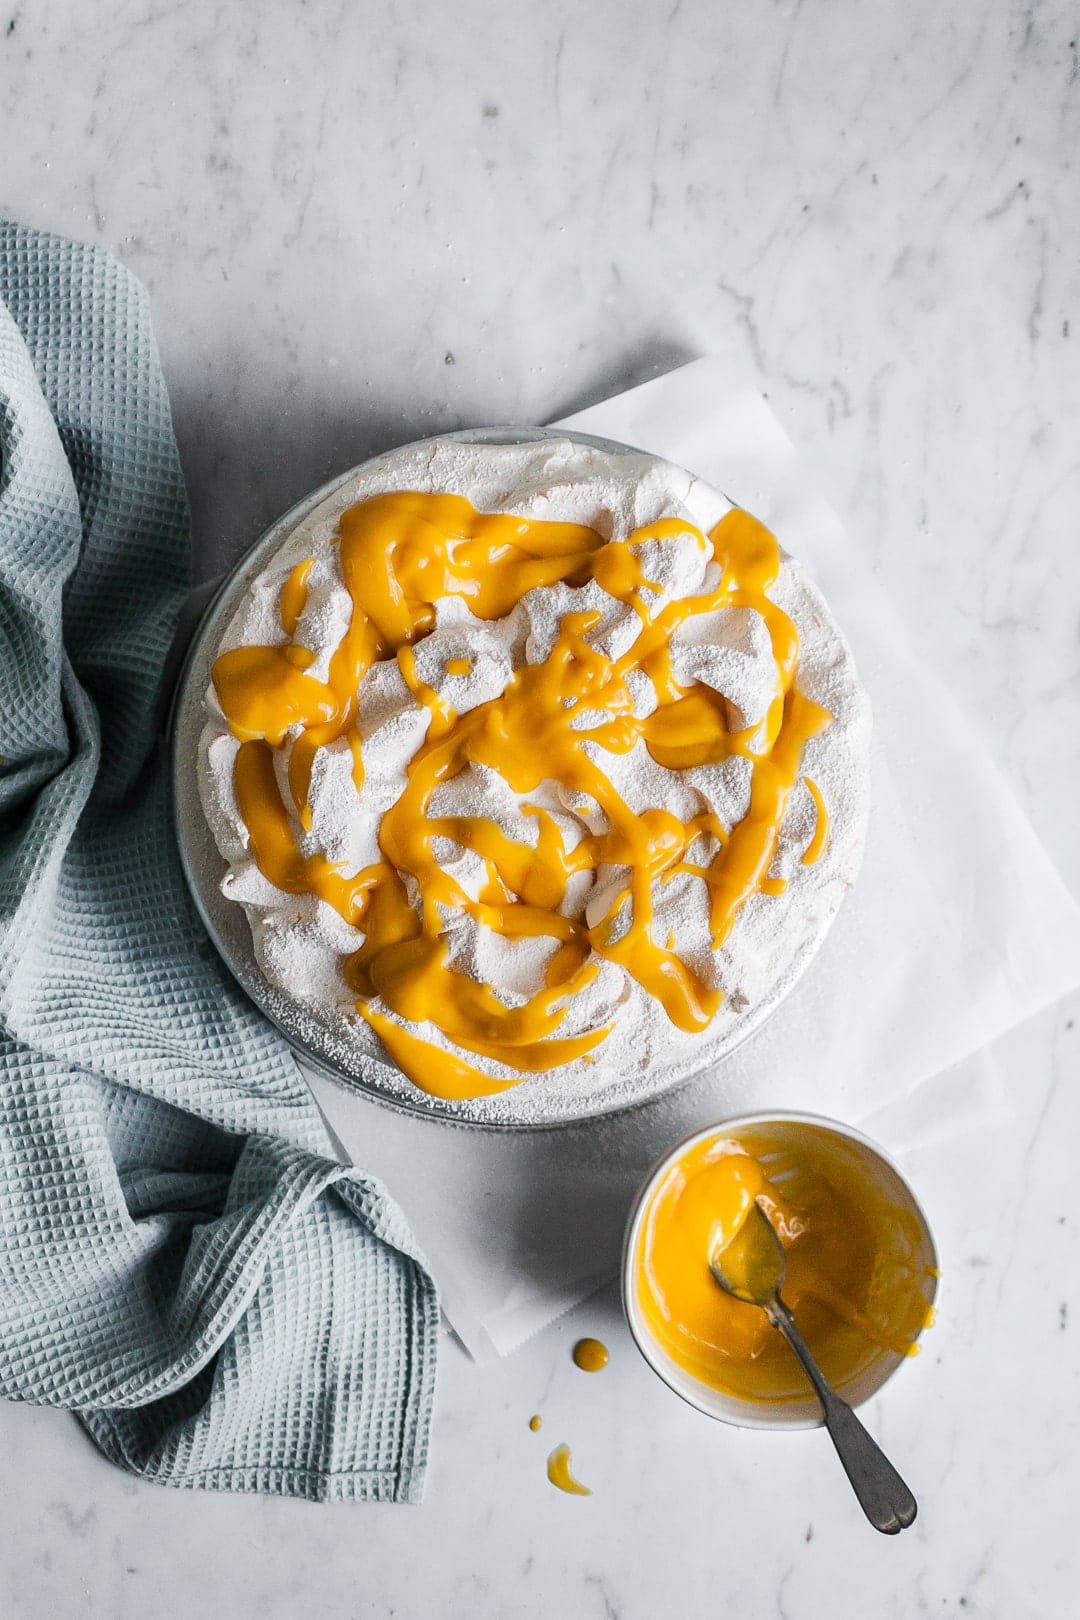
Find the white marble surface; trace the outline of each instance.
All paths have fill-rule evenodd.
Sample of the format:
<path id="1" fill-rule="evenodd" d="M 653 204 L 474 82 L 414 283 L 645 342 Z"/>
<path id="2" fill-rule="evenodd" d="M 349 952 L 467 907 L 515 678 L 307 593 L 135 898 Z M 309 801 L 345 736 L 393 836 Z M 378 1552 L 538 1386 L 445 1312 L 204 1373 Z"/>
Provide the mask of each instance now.
<path id="1" fill-rule="evenodd" d="M 1068 6 L 824 0 L 797 3 L 477 4 L 216 4 L 10 2 L 0 13 L 0 212 L 108 244 L 151 285 L 206 573 L 232 558 L 287 501 L 370 450 L 444 426 L 547 419 L 735 337 L 778 413 L 1012 782 L 1074 890 L 1080 888 L 1080 566 L 1077 556 L 1080 275 L 1078 31 Z M 916 1528 L 892 1542 L 865 1529 L 821 1434 L 763 1437 L 714 1426 L 668 1396 L 634 1353 L 610 1298 L 602 1297 L 495 1368 L 479 1371 L 448 1345 L 442 1361 L 428 1497 L 423 1508 L 345 1508 L 174 1493 L 133 1482 L 104 1463 L 62 1413 L 0 1408 L 0 1611 L 23 1617 L 323 1616 L 714 1615 L 766 1618 L 1067 1615 L 1080 1569 L 1069 1509 L 1078 1484 L 1077 1207 L 1072 1158 L 1080 1127 L 1078 996 L 999 1043 L 1015 1119 L 907 1160 L 938 1230 L 945 1272 L 940 1319 L 923 1354 L 867 1412 L 923 1502 Z M 567 1438 L 593 1498 L 563 1498 L 543 1478 L 548 1445 Z M 613 1347 L 612 1367 L 590 1380 L 568 1361 L 577 1330 L 599 1331 Z"/>

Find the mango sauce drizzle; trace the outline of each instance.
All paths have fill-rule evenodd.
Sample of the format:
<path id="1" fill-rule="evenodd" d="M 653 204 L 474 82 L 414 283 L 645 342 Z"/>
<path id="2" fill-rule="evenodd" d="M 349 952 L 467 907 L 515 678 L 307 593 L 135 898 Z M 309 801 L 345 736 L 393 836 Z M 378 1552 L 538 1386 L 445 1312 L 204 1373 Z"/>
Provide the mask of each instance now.
<path id="1" fill-rule="evenodd" d="M 339 559 L 353 614 L 324 682 L 307 673 L 314 655 L 293 639 L 302 615 L 310 563 L 300 563 L 283 586 L 280 609 L 285 645 L 237 647 L 216 659 L 211 678 L 238 749 L 234 789 L 256 864 L 271 883 L 288 893 L 317 895 L 366 936 L 343 968 L 361 1014 L 415 1085 L 445 1099 L 491 1094 L 519 1081 L 499 1081 L 406 1030 L 370 1004 L 375 1000 L 410 1024 L 432 1023 L 457 1049 L 502 1063 L 523 1077 L 587 1056 L 612 1026 L 560 1039 L 567 1001 L 597 974 L 601 957 L 619 964 L 688 1032 L 706 1029 L 722 996 L 653 933 L 653 886 L 683 870 L 707 885 L 713 947 L 722 945 L 749 896 L 778 889 L 767 875 L 806 744 L 832 717 L 795 688 L 799 642 L 794 624 L 766 595 L 780 568 L 779 548 L 769 530 L 746 512 L 733 509 L 705 536 L 687 521 L 663 518 L 614 543 L 582 525 L 479 512 L 462 496 L 396 491 L 347 509 L 340 521 Z M 597 612 L 567 613 L 548 659 L 516 670 L 502 695 L 460 715 L 417 677 L 411 647 L 435 625 L 434 603 L 449 595 L 461 596 L 477 618 L 498 620 L 534 587 L 591 580 L 637 613 L 641 629 L 629 652 L 610 660 L 585 639 L 601 618 Z M 349 877 L 322 856 L 302 854 L 295 825 L 310 831 L 310 774 L 317 749 L 345 737 L 352 750 L 357 791 L 363 786 L 363 756 L 357 724 L 361 680 L 374 661 L 395 657 L 407 686 L 430 715 L 426 737 L 408 766 L 406 787 L 379 824 L 380 861 Z M 727 699 L 703 684 L 677 682 L 670 647 L 675 631 L 693 616 L 735 606 L 757 610 L 769 630 L 776 675 L 774 695 L 760 726 L 732 730 Z M 641 739 L 658 764 L 677 771 L 742 755 L 752 766 L 749 812 L 729 831 L 709 812 L 683 822 L 660 806 L 633 813 L 589 750 L 625 754 Z M 567 849 L 557 822 L 539 806 L 523 806 L 537 821 L 536 847 L 512 839 L 487 817 L 430 815 L 434 792 L 474 762 L 495 769 L 519 796 L 549 780 L 592 798 L 610 826 Z M 544 936 L 557 942 L 543 989 L 513 1009 L 449 962 L 441 908 L 459 911 L 507 938 Z M 632 548 L 676 536 L 692 537 L 720 566 L 716 586 L 660 607 Z M 625 867 L 627 882 L 607 916 L 591 927 L 561 912 L 570 876 L 605 865 Z M 487 877 L 476 901 L 439 865 L 433 853 L 436 839 L 449 839 L 481 856 Z M 630 674 L 648 675 L 659 706 L 646 719 L 634 716 Z M 279 788 L 272 754 L 291 737 L 287 805 Z M 703 834 L 721 846 L 707 865 L 687 858 Z M 405 875 L 417 882 L 419 913 L 408 903 Z M 574 719 L 587 713 L 598 722 L 576 729 Z M 815 791 L 823 841 L 825 809 Z"/>

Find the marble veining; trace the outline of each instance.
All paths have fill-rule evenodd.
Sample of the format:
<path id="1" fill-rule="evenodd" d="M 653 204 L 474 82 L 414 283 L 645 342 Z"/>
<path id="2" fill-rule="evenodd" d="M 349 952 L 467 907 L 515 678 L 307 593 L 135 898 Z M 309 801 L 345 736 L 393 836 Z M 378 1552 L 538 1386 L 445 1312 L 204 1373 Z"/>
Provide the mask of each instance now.
<path id="1" fill-rule="evenodd" d="M 445 427 L 553 419 L 698 354 L 735 345 L 1001 766 L 1070 884 L 1080 890 L 1080 572 L 1076 559 L 1080 311 L 1078 20 L 1062 0 L 966 7 L 953 0 L 637 4 L 356 3 L 240 7 L 152 0 L 10 0 L 0 7 L 0 210 L 25 222 L 105 242 L 150 285 L 206 578 L 221 569 L 291 500 L 370 451 Z M 764 1437 L 721 1428 L 674 1401 L 635 1354 L 609 1292 L 482 1372 L 446 1341 L 426 1505 L 328 1509 L 274 1500 L 176 1494 L 136 1483 L 107 1466 L 64 1414 L 0 1408 L 0 1584 L 3 1612 L 28 1618 L 251 1615 L 647 1618 L 658 1614 L 1023 1620 L 1069 1613 L 1078 1571 L 1070 1507 L 1078 1482 L 1075 1142 L 1080 1138 L 1080 995 L 997 1043 L 1015 1114 L 1008 1122 L 909 1153 L 905 1162 L 934 1216 L 944 1264 L 940 1317 L 922 1352 L 866 1415 L 921 1497 L 916 1527 L 893 1543 L 867 1531 L 821 1434 Z M 561 1497 L 544 1478 L 546 1452 L 565 1438 L 594 1497 Z M 611 1345 L 611 1366 L 585 1381 L 569 1359 L 583 1331 Z"/>

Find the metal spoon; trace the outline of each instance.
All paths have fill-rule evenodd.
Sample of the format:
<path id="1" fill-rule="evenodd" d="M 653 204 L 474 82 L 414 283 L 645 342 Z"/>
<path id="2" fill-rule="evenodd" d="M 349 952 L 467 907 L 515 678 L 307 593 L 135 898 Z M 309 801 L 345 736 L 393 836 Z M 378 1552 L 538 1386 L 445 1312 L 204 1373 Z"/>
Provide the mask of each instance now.
<path id="1" fill-rule="evenodd" d="M 756 1202 L 735 1236 L 709 1258 L 710 1269 L 717 1283 L 735 1298 L 761 1307 L 802 1364 L 822 1404 L 826 1426 L 858 1500 L 871 1524 L 882 1533 L 895 1534 L 913 1523 L 918 1508 L 914 1496 L 847 1403 L 831 1389 L 814 1360 L 780 1294 L 785 1271 L 785 1251 L 765 1211 Z"/>

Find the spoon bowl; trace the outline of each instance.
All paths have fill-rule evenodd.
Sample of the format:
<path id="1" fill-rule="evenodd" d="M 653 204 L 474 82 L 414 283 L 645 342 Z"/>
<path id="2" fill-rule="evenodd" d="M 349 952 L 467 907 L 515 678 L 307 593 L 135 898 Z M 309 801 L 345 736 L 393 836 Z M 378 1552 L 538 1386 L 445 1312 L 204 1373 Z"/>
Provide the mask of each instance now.
<path id="1" fill-rule="evenodd" d="M 714 1250 L 709 1259 L 710 1270 L 720 1287 L 740 1301 L 767 1309 L 778 1295 L 784 1278 L 786 1262 L 783 1246 L 761 1205 L 755 1201 L 734 1236 L 721 1248 Z"/>

